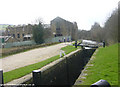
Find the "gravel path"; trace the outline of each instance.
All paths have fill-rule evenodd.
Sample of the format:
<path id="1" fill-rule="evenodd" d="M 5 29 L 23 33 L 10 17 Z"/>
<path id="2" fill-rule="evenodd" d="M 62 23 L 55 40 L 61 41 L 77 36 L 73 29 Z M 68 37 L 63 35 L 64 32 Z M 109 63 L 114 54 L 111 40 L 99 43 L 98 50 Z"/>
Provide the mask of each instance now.
<path id="1" fill-rule="evenodd" d="M 35 49 L 22 53 L 17 54 L 3 58 L 4 59 L 0 59 L 0 69 L 2 66 L 3 71 L 5 72 L 13 70 L 17 68 L 18 68 L 32 64 L 42 61 L 54 56 L 59 54 L 61 48 L 66 46 L 71 43 L 62 43 L 60 44 L 59 44 L 51 46 L 40 48 Z"/>

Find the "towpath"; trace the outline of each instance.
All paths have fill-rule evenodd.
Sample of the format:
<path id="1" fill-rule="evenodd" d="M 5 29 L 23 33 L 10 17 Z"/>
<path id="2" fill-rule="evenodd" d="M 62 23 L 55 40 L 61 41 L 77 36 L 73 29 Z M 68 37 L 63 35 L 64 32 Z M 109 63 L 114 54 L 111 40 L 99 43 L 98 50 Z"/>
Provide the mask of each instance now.
<path id="1" fill-rule="evenodd" d="M 65 42 L 67 43 L 63 43 L 55 45 L 45 47 L 41 48 L 37 48 L 26 52 L 21 53 L 6 57 L 2 59 L 0 59 L 0 68 L 2 68 L 4 72 L 7 72 L 15 69 L 18 68 L 32 64 L 45 60 L 51 57 L 55 56 L 59 54 L 61 48 L 66 46 L 70 44 L 71 43 Z"/>

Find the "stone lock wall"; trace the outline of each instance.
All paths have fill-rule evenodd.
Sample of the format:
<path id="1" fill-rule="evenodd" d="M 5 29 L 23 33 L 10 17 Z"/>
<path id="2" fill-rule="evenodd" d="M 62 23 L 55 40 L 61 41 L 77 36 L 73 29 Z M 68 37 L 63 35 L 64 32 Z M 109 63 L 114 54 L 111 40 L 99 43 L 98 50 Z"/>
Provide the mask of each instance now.
<path id="1" fill-rule="evenodd" d="M 57 60 L 52 63 L 47 65 L 47 66 L 44 67 L 39 70 L 35 71 L 33 71 L 33 84 L 38 85 L 73 85 L 76 80 L 80 74 L 81 72 L 81 71 L 86 64 L 89 60 L 93 53 L 94 53 L 95 49 L 85 49 L 83 50 L 78 50 L 71 53 L 65 56 L 64 57 Z"/>

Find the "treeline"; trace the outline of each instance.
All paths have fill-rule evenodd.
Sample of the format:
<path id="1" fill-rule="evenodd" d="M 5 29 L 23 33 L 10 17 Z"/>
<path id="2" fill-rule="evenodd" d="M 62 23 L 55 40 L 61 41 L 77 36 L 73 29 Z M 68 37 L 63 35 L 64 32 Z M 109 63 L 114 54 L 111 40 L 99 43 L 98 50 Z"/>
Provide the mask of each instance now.
<path id="1" fill-rule="evenodd" d="M 79 39 L 87 39 L 94 40 L 100 42 L 105 41 L 108 45 L 111 44 L 118 42 L 118 34 L 120 31 L 118 31 L 118 9 L 116 9 L 107 20 L 104 25 L 104 27 L 101 27 L 99 23 L 95 22 L 93 26 L 91 26 L 91 30 L 88 31 L 84 30 L 79 30 L 78 35 Z M 120 38 L 119 41 L 120 43 Z"/>

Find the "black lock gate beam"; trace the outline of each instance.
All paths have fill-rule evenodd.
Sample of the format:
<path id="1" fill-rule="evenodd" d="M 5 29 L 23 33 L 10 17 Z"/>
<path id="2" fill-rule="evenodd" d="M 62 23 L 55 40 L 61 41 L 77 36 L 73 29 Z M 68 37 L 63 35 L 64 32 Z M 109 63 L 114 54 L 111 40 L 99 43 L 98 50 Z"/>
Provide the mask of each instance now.
<path id="1" fill-rule="evenodd" d="M 105 80 L 100 80 L 90 86 L 91 87 L 111 87 L 109 83 Z"/>

